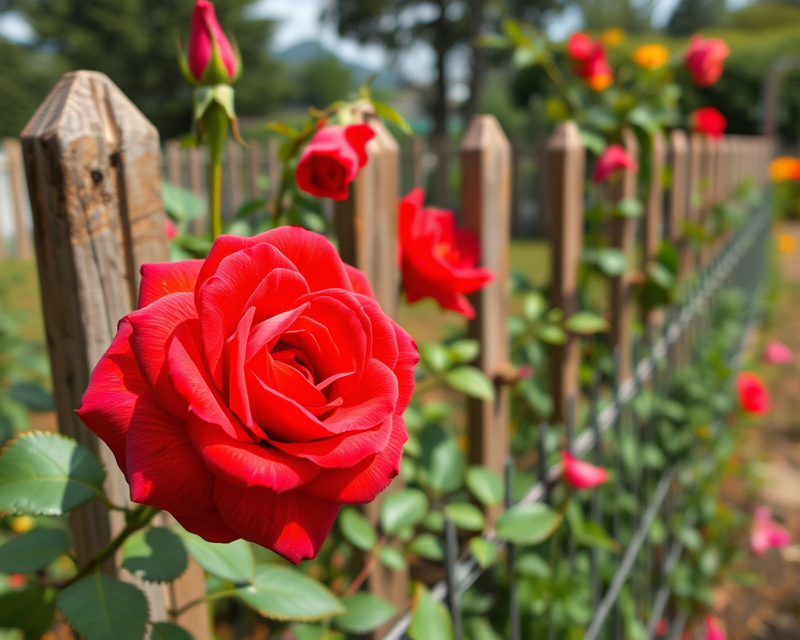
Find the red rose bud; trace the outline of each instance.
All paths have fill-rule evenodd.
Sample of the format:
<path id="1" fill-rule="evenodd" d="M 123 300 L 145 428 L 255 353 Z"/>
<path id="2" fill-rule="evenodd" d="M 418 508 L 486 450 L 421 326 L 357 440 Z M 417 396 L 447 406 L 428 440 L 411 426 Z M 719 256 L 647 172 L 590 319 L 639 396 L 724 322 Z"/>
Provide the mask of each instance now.
<path id="1" fill-rule="evenodd" d="M 564 477 L 568 484 L 577 489 L 588 489 L 607 482 L 608 478 L 608 471 L 604 469 L 582 461 L 574 457 L 568 451 L 562 451 L 562 464 L 564 473 Z"/>
<path id="2" fill-rule="evenodd" d="M 705 635 L 704 640 L 727 640 L 727 635 L 724 629 L 719 622 L 712 616 L 706 616 L 704 621 L 705 629 Z"/>
<path id="3" fill-rule="evenodd" d="M 598 159 L 594 170 L 592 179 L 596 183 L 600 183 L 621 170 L 638 171 L 638 166 L 636 161 L 632 159 L 620 145 L 611 145 L 606 148 Z"/>
<path id="4" fill-rule="evenodd" d="M 214 5 L 206 0 L 197 0 L 191 19 L 191 28 L 188 46 L 188 64 L 190 72 L 197 82 L 202 82 L 207 69 L 212 61 L 215 46 L 228 78 L 213 78 L 210 84 L 229 83 L 237 77 L 238 63 L 237 56 L 222 29 L 216 17 Z"/>
<path id="5" fill-rule="evenodd" d="M 756 509 L 751 534 L 751 548 L 757 555 L 763 555 L 770 547 L 781 548 L 791 545 L 791 534 L 787 529 L 774 522 L 768 507 L 761 506 Z"/>
<path id="6" fill-rule="evenodd" d="M 691 40 L 684 57 L 686 66 L 693 80 L 698 86 L 705 87 L 712 85 L 719 79 L 723 71 L 724 61 L 728 56 L 730 52 L 729 48 L 724 41 L 715 38 L 705 39 L 699 35 L 694 35 Z"/>
<path id="7" fill-rule="evenodd" d="M 407 433 L 402 417 L 413 392 L 415 366 L 419 358 L 414 340 L 380 310 L 364 274 L 343 263 L 334 247 L 324 236 L 288 225 L 250 238 L 220 235 L 206 259 L 143 266 L 138 310 L 121 319 L 114 342 L 95 367 L 78 413 L 86 425 L 109 446 L 128 481 L 132 500 L 170 512 L 183 527 L 208 541 L 224 543 L 241 538 L 273 550 L 294 563 L 317 555 L 342 505 L 372 502 L 397 474 Z"/>
<path id="8" fill-rule="evenodd" d="M 465 295 L 477 291 L 493 280 L 494 274 L 487 269 L 478 267 L 480 252 L 480 242 L 478 236 L 469 230 L 457 228 L 453 212 L 431 208 L 423 208 L 424 190 L 416 188 L 401 200 L 399 211 L 399 250 L 404 288 L 408 302 L 412 303 L 424 298 L 432 298 L 437 301 L 441 308 L 455 311 L 470 319 L 475 318 L 475 312 Z"/>
<path id="9" fill-rule="evenodd" d="M 317 197 L 325 197 L 337 200 L 345 200 L 348 196 L 348 186 L 357 177 L 358 173 L 366 164 L 368 159 L 366 145 L 376 134 L 366 123 L 347 126 L 327 126 L 317 131 L 306 146 L 297 167 L 295 176 L 298 188 L 302 191 Z"/>
<path id="10" fill-rule="evenodd" d="M 762 379 L 756 374 L 749 372 L 741 372 L 738 376 L 736 382 L 737 389 L 741 405 L 745 412 L 756 414 L 762 414 L 770 411 L 770 401 L 768 393 Z"/>
<path id="11" fill-rule="evenodd" d="M 723 114 L 718 110 L 712 107 L 704 107 L 695 111 L 691 116 L 691 124 L 694 131 L 705 134 L 713 139 L 718 139 L 722 137 L 727 125 L 727 120 Z"/>
<path id="12" fill-rule="evenodd" d="M 568 55 L 575 61 L 573 72 L 576 76 L 585 80 L 595 91 L 602 91 L 613 83 L 613 71 L 607 61 L 606 53 L 601 43 L 593 40 L 584 33 L 575 33 L 570 37 L 567 47 Z"/>

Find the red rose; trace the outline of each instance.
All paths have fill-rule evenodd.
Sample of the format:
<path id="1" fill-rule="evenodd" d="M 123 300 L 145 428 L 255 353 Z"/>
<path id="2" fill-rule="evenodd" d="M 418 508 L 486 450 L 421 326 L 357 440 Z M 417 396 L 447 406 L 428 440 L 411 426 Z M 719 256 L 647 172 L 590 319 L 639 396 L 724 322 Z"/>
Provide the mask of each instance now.
<path id="1" fill-rule="evenodd" d="M 586 489 L 595 487 L 608 481 L 608 471 L 602 468 L 580 460 L 574 457 L 567 451 L 562 451 L 562 464 L 564 472 L 564 477 L 568 484 L 577 489 Z"/>
<path id="2" fill-rule="evenodd" d="M 692 129 L 697 132 L 705 134 L 714 139 L 718 139 L 722 137 L 727 125 L 727 120 L 723 114 L 718 110 L 712 107 L 704 107 L 695 111 L 691 116 Z"/>
<path id="3" fill-rule="evenodd" d="M 738 376 L 736 382 L 737 389 L 742 407 L 746 412 L 756 414 L 762 414 L 770 411 L 770 401 L 768 393 L 762 379 L 756 374 L 749 372 L 741 372 Z"/>
<path id="4" fill-rule="evenodd" d="M 192 76 L 201 83 L 206 70 L 213 57 L 213 50 L 215 45 L 228 75 L 227 82 L 231 82 L 237 77 L 238 60 L 216 17 L 214 5 L 206 0 L 198 0 L 193 10 L 188 48 L 188 63 Z"/>
<path id="5" fill-rule="evenodd" d="M 490 282 L 494 276 L 491 271 L 476 266 L 479 260 L 480 248 L 479 238 L 471 231 L 456 227 L 453 212 L 431 208 L 423 209 L 424 190 L 416 188 L 401 200 L 399 211 L 399 248 L 404 288 L 408 302 L 413 302 L 428 297 L 435 299 L 442 308 L 456 311 L 469 319 L 473 319 L 476 313 L 464 294 L 475 292 Z"/>
<path id="6" fill-rule="evenodd" d="M 693 36 L 685 53 L 685 64 L 693 80 L 698 86 L 705 87 L 712 85 L 722 76 L 724 61 L 730 53 L 729 47 L 722 40 L 714 38 L 706 39 L 699 35 Z"/>
<path id="7" fill-rule="evenodd" d="M 575 61 L 573 72 L 576 76 L 585 80 L 594 90 L 601 91 L 609 87 L 613 82 L 613 71 L 607 61 L 606 53 L 601 43 L 593 40 L 584 33 L 575 33 L 569 38 L 567 47 L 568 55 Z"/>
<path id="8" fill-rule="evenodd" d="M 294 563 L 317 554 L 342 504 L 371 502 L 396 475 L 407 434 L 402 416 L 413 391 L 417 349 L 412 339 L 380 310 L 363 273 L 344 264 L 327 238 L 296 227 L 283 227 L 252 238 L 220 236 L 206 260 L 144 265 L 138 310 L 122 319 L 116 338 L 94 371 L 78 414 L 91 430 L 108 444 L 130 484 L 132 500 L 168 511 L 188 530 L 212 542 L 227 542 L 242 538 L 270 548 Z"/>
<path id="9" fill-rule="evenodd" d="M 567 51 L 569 56 L 575 60 L 580 61 L 587 59 L 597 47 L 597 43 L 592 40 L 588 35 L 580 32 L 576 32 L 571 35 L 567 43 Z"/>
<path id="10" fill-rule="evenodd" d="M 366 144 L 375 136 L 374 132 L 367 124 L 357 124 L 345 127 L 339 126 L 327 126 L 317 131 L 306 146 L 296 169 L 296 181 L 299 189 L 316 197 L 327 197 L 336 200 L 345 200 L 348 196 L 348 186 L 357 176 L 359 171 L 367 162 Z"/>
<path id="11" fill-rule="evenodd" d="M 638 171 L 638 164 L 632 159 L 620 145 L 611 145 L 606 148 L 598 159 L 595 168 L 592 179 L 596 183 L 600 183 L 621 170 Z"/>

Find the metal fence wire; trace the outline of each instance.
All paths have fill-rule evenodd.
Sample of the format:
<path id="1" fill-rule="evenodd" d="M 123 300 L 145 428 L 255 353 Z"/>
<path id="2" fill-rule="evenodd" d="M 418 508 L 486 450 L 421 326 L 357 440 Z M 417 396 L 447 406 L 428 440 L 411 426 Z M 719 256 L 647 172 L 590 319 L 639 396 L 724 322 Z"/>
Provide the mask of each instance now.
<path id="1" fill-rule="evenodd" d="M 579 430 L 576 421 L 575 398 L 570 398 L 565 427 L 569 450 L 577 457 L 589 457 L 593 463 L 600 464 L 604 444 L 626 433 L 634 444 L 634 456 L 639 459 L 647 445 L 654 441 L 654 420 L 638 416 L 632 406 L 644 389 L 660 398 L 668 391 L 668 374 L 677 350 L 699 348 L 711 327 L 711 317 L 722 292 L 740 288 L 747 296 L 747 326 L 736 349 L 730 355 L 730 364 L 734 367 L 758 318 L 760 294 L 764 288 L 771 219 L 770 207 L 760 207 L 745 225 L 729 236 L 715 258 L 698 271 L 681 304 L 664 309 L 663 321 L 657 337 L 650 332 L 634 345 L 632 378 L 619 382 L 620 360 L 616 354 L 610 386 L 595 375 L 588 401 L 587 417 Z M 602 458 L 615 472 L 614 492 L 624 488 L 636 498 L 625 508 L 615 498 L 611 518 L 611 536 L 624 546 L 614 575 L 601 575 L 601 554 L 608 552 L 594 545 L 589 556 L 592 614 L 582 640 L 618 640 L 625 637 L 620 596 L 626 588 L 632 590 L 647 640 L 654 639 L 660 621 L 665 620 L 668 630 L 667 639 L 680 639 L 688 617 L 675 606 L 668 577 L 681 558 L 684 546 L 667 528 L 666 539 L 656 545 L 650 535 L 655 521 L 668 522 L 684 505 L 673 464 L 658 472 L 641 464 L 635 473 L 623 472 L 621 456 L 615 446 L 612 459 Z M 455 640 L 462 640 L 461 598 L 485 572 L 468 552 L 459 552 L 454 526 L 446 523 L 446 579 L 432 588 L 433 598 L 447 605 L 453 619 Z M 505 477 L 506 508 L 549 501 L 551 489 L 561 476 L 561 464 L 548 465 L 547 433 L 551 425 L 544 424 L 539 427 L 539 457 L 538 482 L 515 504 L 512 499 L 513 460 L 507 462 Z M 485 538 L 506 551 L 509 592 L 509 640 L 521 640 L 520 599 L 517 581 L 518 551 L 490 531 Z M 589 509 L 592 519 L 599 523 L 608 491 L 593 489 Z M 407 611 L 382 640 L 404 640 L 411 620 Z M 566 547 L 570 566 L 574 567 L 577 545 L 569 532 Z M 555 629 L 551 622 L 547 636 L 555 639 Z"/>

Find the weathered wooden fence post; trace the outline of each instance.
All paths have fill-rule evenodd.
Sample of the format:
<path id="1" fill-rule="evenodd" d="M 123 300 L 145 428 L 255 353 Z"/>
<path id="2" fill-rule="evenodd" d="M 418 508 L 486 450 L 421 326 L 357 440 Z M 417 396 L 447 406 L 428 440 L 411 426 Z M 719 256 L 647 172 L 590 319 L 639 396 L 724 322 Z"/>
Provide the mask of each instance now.
<path id="1" fill-rule="evenodd" d="M 666 161 L 666 147 L 664 137 L 659 131 L 652 136 L 650 155 L 650 170 L 648 196 L 645 207 L 643 222 L 642 270 L 645 274 L 649 263 L 657 259 L 662 237 L 664 225 L 664 202 L 663 171 Z M 651 311 L 642 314 L 642 320 L 658 323 L 663 314 Z"/>
<path id="2" fill-rule="evenodd" d="M 559 124 L 547 143 L 544 159 L 548 174 L 548 185 L 545 203 L 549 222 L 551 257 L 551 297 L 553 306 L 562 310 L 567 317 L 579 311 L 578 273 L 583 245 L 584 208 L 583 195 L 586 155 L 576 122 L 568 121 Z M 563 422 L 566 418 L 567 397 L 578 395 L 579 386 L 580 345 L 576 336 L 570 336 L 565 344 L 552 347 L 552 369 L 551 374 L 555 421 Z"/>
<path id="3" fill-rule="evenodd" d="M 113 340 L 119 319 L 136 308 L 141 264 L 169 260 L 161 194 L 161 168 L 159 138 L 155 128 L 104 74 L 79 70 L 65 76 L 42 105 L 21 134 L 34 222 L 34 233 L 45 323 L 60 430 L 99 454 L 108 469 L 105 489 L 114 504 L 128 503 L 128 487 L 109 449 L 84 426 L 75 413 L 87 386 L 91 370 Z M 121 513 L 110 513 L 97 500 L 74 511 L 72 518 L 75 553 L 84 562 L 125 525 Z M 165 619 L 167 609 L 177 607 L 205 594 L 202 571 L 194 563 L 173 587 L 174 599 L 162 585 L 146 585 L 153 619 Z M 198 606 L 179 620 L 199 640 L 210 639 L 206 606 Z M 110 573 L 116 572 L 113 559 L 103 569 Z"/>
<path id="4" fill-rule="evenodd" d="M 611 332 L 611 343 L 618 351 L 620 358 L 619 378 L 624 380 L 630 376 L 632 351 L 631 336 L 633 304 L 633 285 L 631 277 L 631 268 L 634 263 L 636 220 L 628 217 L 614 216 L 611 222 L 611 246 L 620 250 L 627 259 L 627 270 L 620 275 L 610 278 Z M 637 172 L 625 170 L 619 183 L 612 187 L 612 198 L 615 202 L 630 198 L 635 198 L 637 194 Z M 623 133 L 623 145 L 627 154 L 634 160 L 638 160 L 638 144 L 632 130 L 626 129 Z"/>
<path id="5" fill-rule="evenodd" d="M 9 138 L 4 141 L 8 160 L 14 223 L 15 227 L 16 249 L 15 255 L 18 259 L 27 260 L 33 257 L 30 234 L 27 222 L 25 197 L 25 180 L 21 145 L 18 139 Z"/>
<path id="6" fill-rule="evenodd" d="M 495 117 L 483 115 L 472 119 L 461 146 L 462 166 L 462 205 L 465 225 L 479 236 L 481 245 L 481 265 L 495 273 L 495 281 L 470 297 L 476 309 L 476 319 L 470 323 L 469 335 L 480 342 L 481 350 L 477 366 L 495 382 L 496 400 L 492 402 L 470 399 L 468 405 L 469 458 L 471 463 L 483 465 L 502 474 L 509 450 L 508 419 L 508 392 L 500 378 L 509 362 L 509 338 L 507 328 L 508 303 L 511 146 Z"/>

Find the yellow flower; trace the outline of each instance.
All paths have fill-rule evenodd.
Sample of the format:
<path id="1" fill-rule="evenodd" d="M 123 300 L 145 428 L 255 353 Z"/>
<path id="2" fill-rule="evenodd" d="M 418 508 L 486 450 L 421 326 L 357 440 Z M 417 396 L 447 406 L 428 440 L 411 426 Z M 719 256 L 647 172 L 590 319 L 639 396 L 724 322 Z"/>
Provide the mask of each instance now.
<path id="1" fill-rule="evenodd" d="M 651 44 L 638 47 L 633 54 L 633 60 L 637 65 L 646 69 L 653 70 L 661 68 L 667 64 L 670 58 L 670 54 L 667 48 L 658 44 Z"/>
<path id="2" fill-rule="evenodd" d="M 600 38 L 602 43 L 607 47 L 611 48 L 620 46 L 624 42 L 625 36 L 625 32 L 619 28 L 611 28 L 602 32 Z"/>
<path id="3" fill-rule="evenodd" d="M 769 166 L 769 172 L 771 180 L 775 182 L 794 180 L 800 180 L 800 159 L 794 157 L 784 156 L 774 159 Z"/>
<path id="4" fill-rule="evenodd" d="M 15 533 L 21 534 L 30 531 L 33 527 L 36 521 L 30 516 L 25 515 L 14 518 L 11 522 L 10 525 L 11 530 Z"/>
<path id="5" fill-rule="evenodd" d="M 597 74 L 587 79 L 587 82 L 592 89 L 599 92 L 605 90 L 613 84 L 613 75 L 609 73 Z"/>
<path id="6" fill-rule="evenodd" d="M 787 254 L 793 253 L 796 249 L 797 245 L 797 241 L 792 235 L 786 234 L 780 234 L 778 241 L 779 252 Z"/>

